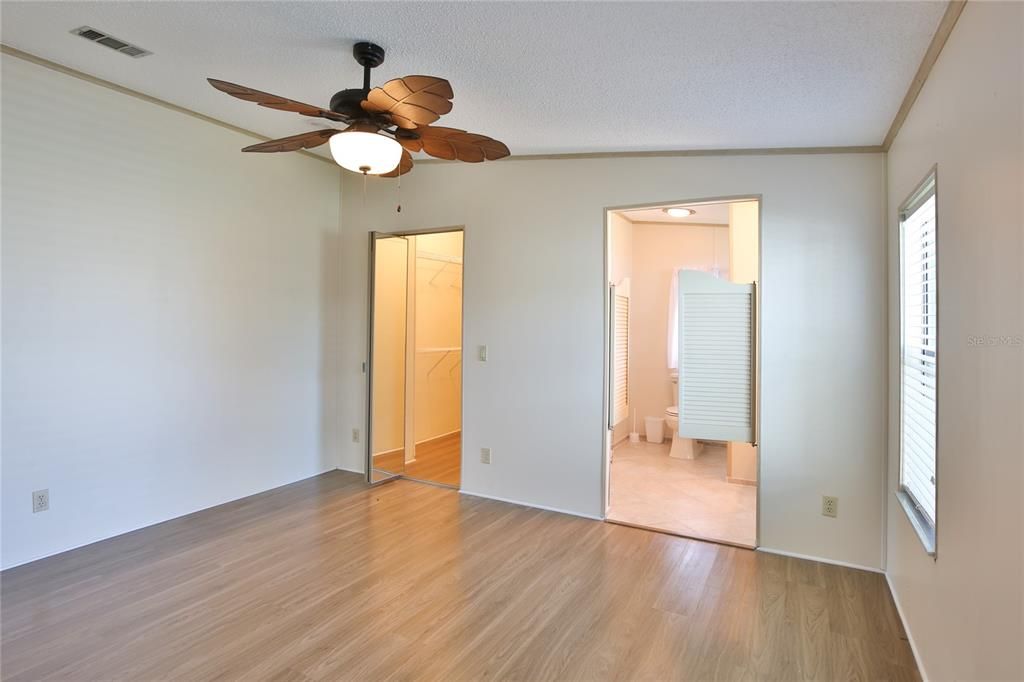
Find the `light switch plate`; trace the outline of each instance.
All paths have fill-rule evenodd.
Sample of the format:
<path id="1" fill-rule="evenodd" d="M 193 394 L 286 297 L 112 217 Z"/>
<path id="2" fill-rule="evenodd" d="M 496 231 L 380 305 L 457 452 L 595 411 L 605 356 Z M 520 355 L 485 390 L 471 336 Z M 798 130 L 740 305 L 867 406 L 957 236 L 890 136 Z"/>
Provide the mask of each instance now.
<path id="1" fill-rule="evenodd" d="M 491 464 L 491 448 L 480 448 L 480 462 L 484 464 Z"/>
<path id="2" fill-rule="evenodd" d="M 479 345 L 478 348 L 478 360 L 482 362 L 487 362 L 488 358 L 488 349 L 487 345 Z"/>

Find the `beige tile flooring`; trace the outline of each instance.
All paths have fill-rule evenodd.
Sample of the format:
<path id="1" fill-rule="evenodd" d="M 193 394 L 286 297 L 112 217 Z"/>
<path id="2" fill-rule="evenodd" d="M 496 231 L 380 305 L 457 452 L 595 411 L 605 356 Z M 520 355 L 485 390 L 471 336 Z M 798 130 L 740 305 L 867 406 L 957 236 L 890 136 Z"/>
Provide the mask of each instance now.
<path id="1" fill-rule="evenodd" d="M 753 547 L 756 542 L 756 487 L 726 482 L 726 454 L 724 446 L 703 446 L 695 460 L 680 460 L 669 457 L 670 442 L 659 444 L 643 442 L 634 445 L 627 441 L 613 448 L 610 482 L 610 503 L 607 517 L 611 520 L 664 530 L 682 535 L 722 541 Z"/>

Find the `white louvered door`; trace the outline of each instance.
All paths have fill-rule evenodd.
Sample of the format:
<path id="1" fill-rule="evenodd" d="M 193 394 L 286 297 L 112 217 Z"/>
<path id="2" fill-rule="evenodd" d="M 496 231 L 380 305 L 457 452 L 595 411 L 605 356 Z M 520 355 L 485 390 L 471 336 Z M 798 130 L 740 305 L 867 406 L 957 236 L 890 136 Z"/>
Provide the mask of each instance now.
<path id="1" fill-rule="evenodd" d="M 678 286 L 679 360 L 679 435 L 689 438 L 738 442 L 755 442 L 754 352 L 755 348 L 755 285 L 726 282 L 701 271 L 684 270 L 679 272 Z"/>
<path id="2" fill-rule="evenodd" d="M 629 417 L 629 370 L 628 366 L 629 350 L 629 329 L 630 299 L 628 281 L 622 285 L 611 286 L 610 304 L 612 317 L 610 371 L 612 382 L 609 410 L 609 427 L 613 428 Z"/>

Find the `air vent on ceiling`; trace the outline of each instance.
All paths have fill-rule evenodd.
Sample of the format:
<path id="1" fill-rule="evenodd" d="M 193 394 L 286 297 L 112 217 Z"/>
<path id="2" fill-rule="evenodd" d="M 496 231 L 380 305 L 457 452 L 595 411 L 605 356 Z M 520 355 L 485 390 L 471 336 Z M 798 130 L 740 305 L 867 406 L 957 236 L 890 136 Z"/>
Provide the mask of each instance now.
<path id="1" fill-rule="evenodd" d="M 134 58 L 138 58 L 152 54 L 151 52 L 135 45 L 133 45 L 87 26 L 83 26 L 71 31 L 74 34 Z"/>

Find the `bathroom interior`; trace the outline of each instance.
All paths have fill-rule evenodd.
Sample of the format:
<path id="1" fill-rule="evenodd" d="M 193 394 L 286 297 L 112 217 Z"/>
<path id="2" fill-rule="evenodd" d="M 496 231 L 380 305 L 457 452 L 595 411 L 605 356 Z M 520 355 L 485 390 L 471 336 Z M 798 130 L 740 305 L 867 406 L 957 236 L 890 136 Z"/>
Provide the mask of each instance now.
<path id="1" fill-rule="evenodd" d="M 461 475 L 461 435 L 463 231 L 449 231 L 402 235 L 372 235 L 371 311 L 370 406 L 368 429 L 369 480 L 374 483 L 399 476 L 458 489 Z"/>
<path id="2" fill-rule="evenodd" d="M 758 452 L 754 435 L 756 324 L 751 313 L 756 310 L 756 284 L 759 279 L 759 203 L 757 199 L 711 203 L 689 203 L 609 211 L 607 262 L 611 295 L 610 304 L 609 438 L 608 521 L 674 534 L 751 548 L 756 546 L 757 470 Z M 715 436 L 716 429 L 705 430 L 704 437 L 680 436 L 680 407 L 701 413 L 704 408 L 689 398 L 687 406 L 680 406 L 680 308 L 678 299 L 680 280 L 690 278 L 714 287 L 745 286 L 750 293 L 745 332 L 749 337 L 748 361 L 726 371 L 747 373 L 743 389 L 750 394 L 743 408 L 751 414 L 749 436 Z M 687 364 L 691 376 L 707 370 Z M 683 415 L 688 427 L 693 415 Z M 726 373 L 720 384 L 732 381 Z M 687 362 L 693 362 L 691 345 Z M 722 400 L 717 393 L 708 400 Z M 712 368 L 717 359 L 705 363 Z"/>

